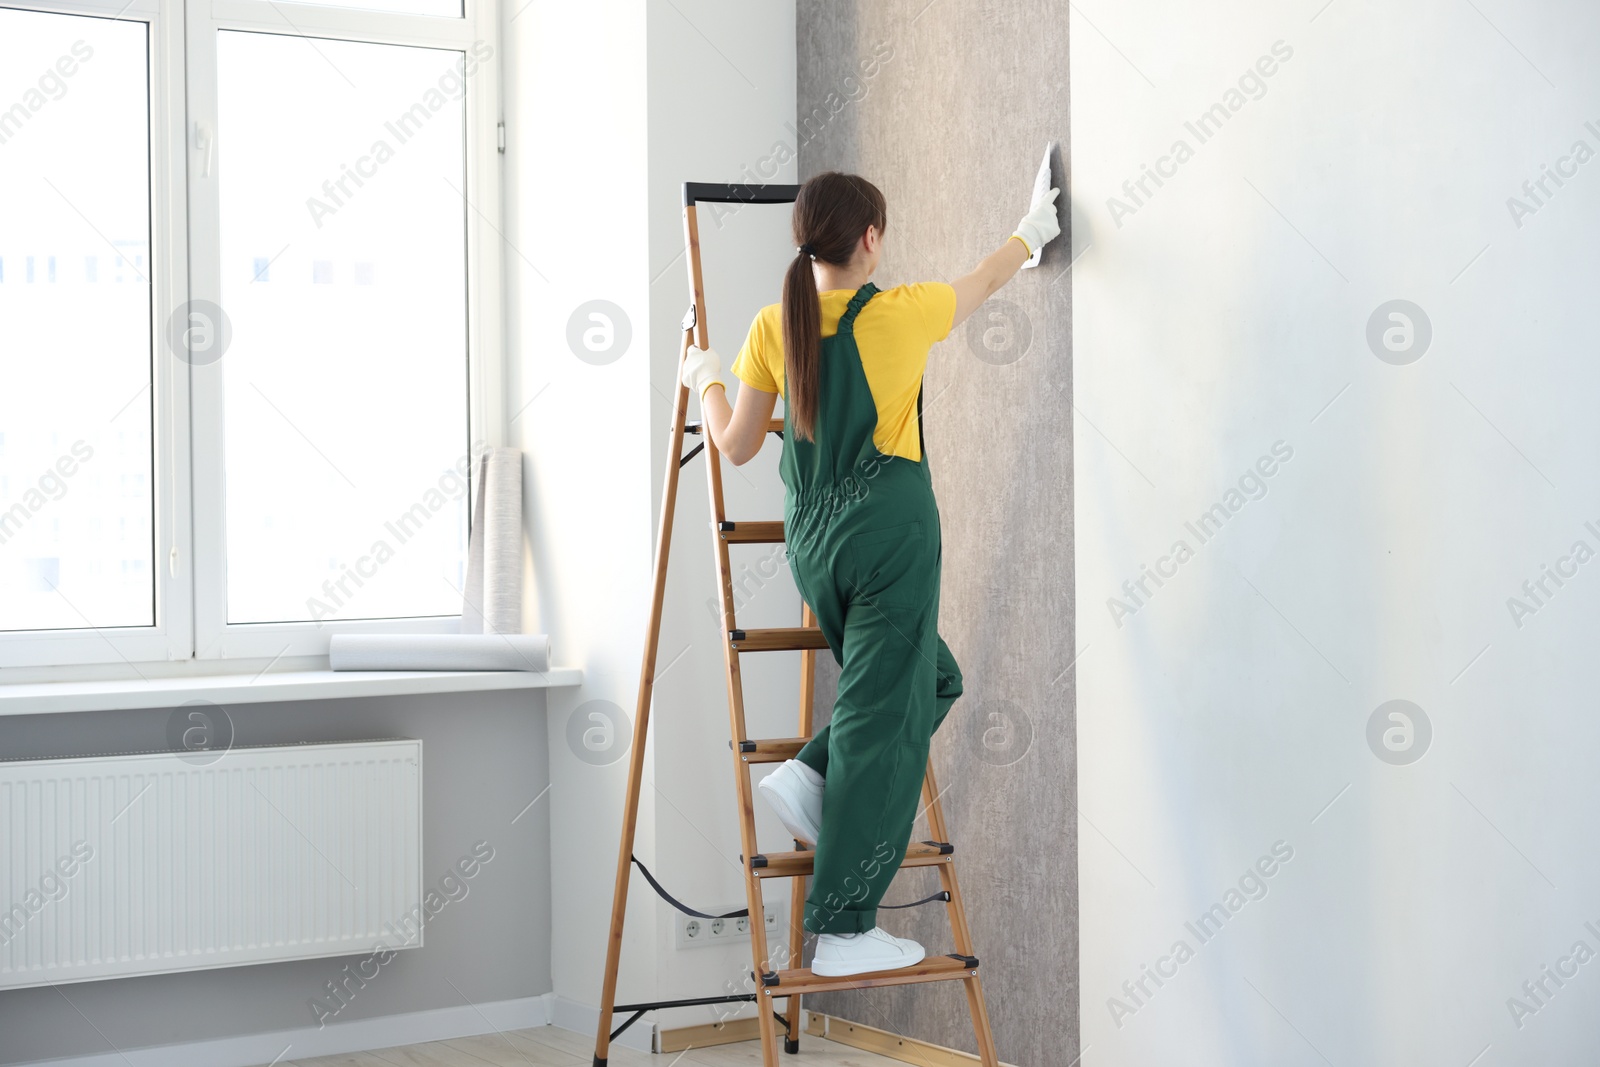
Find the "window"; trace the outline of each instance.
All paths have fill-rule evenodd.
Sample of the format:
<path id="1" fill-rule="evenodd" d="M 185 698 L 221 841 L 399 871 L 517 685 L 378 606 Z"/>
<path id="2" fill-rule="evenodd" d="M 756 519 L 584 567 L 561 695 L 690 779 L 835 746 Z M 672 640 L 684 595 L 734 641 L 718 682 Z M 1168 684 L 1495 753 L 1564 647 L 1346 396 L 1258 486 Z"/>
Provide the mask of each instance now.
<path id="1" fill-rule="evenodd" d="M 324 653 L 332 632 L 451 631 L 458 625 L 467 540 L 470 458 L 498 433 L 487 394 L 498 357 L 498 79 L 494 12 L 487 0 L 387 0 L 326 5 L 246 0 L 55 0 L 48 12 L 1 0 L 0 85 L 0 667 L 204 658 L 259 659 Z"/>
<path id="2" fill-rule="evenodd" d="M 22 271 L 0 276 L 0 466 L 0 632 L 154 626 L 151 371 L 148 25 L 63 14 L 0 9 L 0 71 L 5 71 L 0 125 L 0 258 L 24 264 Z M 102 285 L 96 263 L 102 254 L 116 264 Z M 85 263 L 82 273 L 61 270 L 63 263 Z"/>
<path id="3" fill-rule="evenodd" d="M 468 450 L 466 379 L 466 261 L 463 145 L 467 81 L 460 75 L 461 54 L 437 49 L 225 31 L 219 34 L 219 130 L 237 124 L 251 134 L 219 144 L 222 297 L 233 335 L 223 365 L 229 623 L 457 614 L 467 517 L 463 479 L 446 505 L 418 520 L 409 511 Z M 380 442 L 363 412 L 382 412 L 382 424 L 406 431 Z M 254 268 L 264 256 L 277 276 L 263 280 Z"/>

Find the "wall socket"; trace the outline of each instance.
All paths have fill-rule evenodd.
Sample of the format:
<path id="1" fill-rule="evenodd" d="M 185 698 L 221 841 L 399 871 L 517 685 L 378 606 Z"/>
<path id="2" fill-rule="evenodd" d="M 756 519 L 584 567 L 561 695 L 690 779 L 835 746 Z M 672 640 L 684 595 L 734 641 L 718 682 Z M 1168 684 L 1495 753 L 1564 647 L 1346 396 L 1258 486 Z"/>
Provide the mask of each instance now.
<path id="1" fill-rule="evenodd" d="M 748 943 L 750 937 L 749 918 L 703 919 L 675 912 L 676 947 L 682 949 L 706 946 Z M 767 903 L 764 908 L 765 931 L 769 940 L 787 935 L 786 915 L 788 905 L 781 903 Z M 730 904 L 722 906 L 714 906 L 711 910 L 721 912 L 738 910 L 742 905 Z"/>

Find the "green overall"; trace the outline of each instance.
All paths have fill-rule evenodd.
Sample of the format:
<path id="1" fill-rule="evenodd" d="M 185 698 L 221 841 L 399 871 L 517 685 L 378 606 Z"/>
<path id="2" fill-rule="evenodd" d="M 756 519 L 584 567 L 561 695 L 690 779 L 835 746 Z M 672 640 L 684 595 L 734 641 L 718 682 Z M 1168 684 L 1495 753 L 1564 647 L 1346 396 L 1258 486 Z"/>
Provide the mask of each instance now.
<path id="1" fill-rule="evenodd" d="M 936 628 L 940 594 L 941 529 L 925 451 L 918 462 L 880 453 L 873 441 L 878 418 L 853 331 L 856 316 L 878 290 L 869 282 L 853 295 L 834 335 L 822 340 L 814 441 L 800 441 L 789 428 L 787 414 L 780 470 L 786 488 L 785 527 L 789 566 L 801 594 L 813 611 L 841 671 L 830 722 L 806 744 L 796 757 L 825 776 L 823 811 L 812 884 L 805 910 L 805 929 L 813 934 L 862 932 L 875 928 L 877 908 L 905 853 L 919 801 L 932 736 L 963 689 L 959 668 Z"/>

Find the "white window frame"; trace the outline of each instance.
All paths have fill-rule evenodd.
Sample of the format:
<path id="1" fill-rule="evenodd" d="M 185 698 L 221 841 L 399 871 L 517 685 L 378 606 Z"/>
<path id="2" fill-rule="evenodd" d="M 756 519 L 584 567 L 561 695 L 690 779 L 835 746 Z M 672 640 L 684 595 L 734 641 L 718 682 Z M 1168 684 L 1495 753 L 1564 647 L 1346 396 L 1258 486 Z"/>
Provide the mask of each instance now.
<path id="1" fill-rule="evenodd" d="M 176 306 L 186 288 L 188 271 L 185 229 L 184 145 L 174 135 L 183 127 L 182 0 L 44 0 L 37 2 L 0 1 L 0 7 L 72 15 L 105 17 L 146 24 L 149 62 L 151 314 L 150 331 L 152 410 L 152 455 L 154 626 L 17 631 L 0 634 L 0 668 L 93 663 L 131 663 L 188 658 L 193 648 L 192 577 L 187 562 L 191 558 L 189 384 L 186 365 L 165 354 L 160 308 Z"/>
<path id="2" fill-rule="evenodd" d="M 174 357 L 164 338 L 165 315 L 188 299 L 221 303 L 219 212 L 220 142 L 232 133 L 218 124 L 216 33 L 232 30 L 466 51 L 478 40 L 491 45 L 494 54 L 467 84 L 465 129 L 468 365 L 468 439 L 494 445 L 502 440 L 503 329 L 500 136 L 502 55 L 496 0 L 464 0 L 464 17 L 423 16 L 336 8 L 278 0 L 19 0 L 0 0 L 0 7 L 141 21 L 150 25 L 152 322 L 154 410 L 155 626 L 84 630 L 24 631 L 0 634 L 0 668 L 195 660 L 254 660 L 326 655 L 332 633 L 457 632 L 460 615 L 373 620 L 228 624 L 226 610 L 225 472 L 222 386 L 227 360 L 196 367 Z M 213 144 L 201 147 L 196 132 L 209 128 Z"/>

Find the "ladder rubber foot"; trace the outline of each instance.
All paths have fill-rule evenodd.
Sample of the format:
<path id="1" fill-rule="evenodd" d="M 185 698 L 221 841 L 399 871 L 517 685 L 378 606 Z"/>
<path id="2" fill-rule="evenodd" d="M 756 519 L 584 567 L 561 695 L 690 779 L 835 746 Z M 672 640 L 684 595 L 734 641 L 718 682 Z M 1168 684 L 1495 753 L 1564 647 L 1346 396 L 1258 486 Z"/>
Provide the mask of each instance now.
<path id="1" fill-rule="evenodd" d="M 784 1051 L 789 1054 L 797 1054 L 799 1051 L 799 1040 L 791 1038 L 786 1038 L 784 1044 Z"/>
<path id="2" fill-rule="evenodd" d="M 607 1067 L 608 1059 L 597 1055 L 593 1059 L 593 1067 Z"/>

